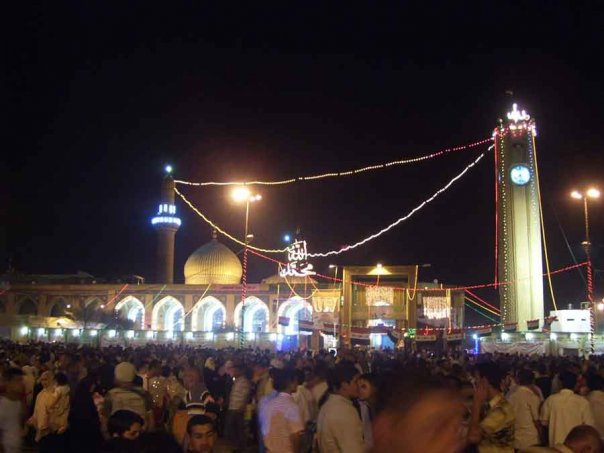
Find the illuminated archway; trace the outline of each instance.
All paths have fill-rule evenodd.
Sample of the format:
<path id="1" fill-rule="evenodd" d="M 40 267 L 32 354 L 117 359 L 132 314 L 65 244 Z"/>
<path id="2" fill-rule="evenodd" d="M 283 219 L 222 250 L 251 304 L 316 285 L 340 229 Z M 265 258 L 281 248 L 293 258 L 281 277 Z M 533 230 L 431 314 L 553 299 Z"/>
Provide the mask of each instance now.
<path id="1" fill-rule="evenodd" d="M 154 305 L 152 313 L 152 330 L 178 331 L 184 331 L 184 308 L 180 301 L 171 296 L 167 296 Z"/>
<path id="2" fill-rule="evenodd" d="M 267 305 L 257 297 L 251 296 L 245 300 L 245 307 L 244 332 L 264 332 L 268 331 L 269 325 L 269 310 Z M 234 315 L 235 326 L 239 328 L 241 321 L 241 316 L 242 304 L 240 301 L 235 308 Z"/>
<path id="3" fill-rule="evenodd" d="M 115 305 L 115 311 L 118 312 L 120 317 L 124 319 L 128 319 L 132 321 L 137 328 L 144 329 L 144 318 L 145 310 L 144 306 L 142 302 L 136 298 L 132 296 L 127 296 Z"/>
<path id="4" fill-rule="evenodd" d="M 210 296 L 202 299 L 194 306 L 191 315 L 191 330 L 196 331 L 214 331 L 223 327 L 226 319 L 226 310 L 223 304 L 217 299 L 214 297 Z"/>
<path id="5" fill-rule="evenodd" d="M 289 318 L 289 326 L 278 326 L 281 332 L 288 335 L 295 335 L 299 333 L 298 325 L 300 320 L 305 320 L 312 321 L 313 306 L 304 299 L 295 297 L 288 300 L 279 306 L 278 315 L 280 317 L 285 317 Z"/>

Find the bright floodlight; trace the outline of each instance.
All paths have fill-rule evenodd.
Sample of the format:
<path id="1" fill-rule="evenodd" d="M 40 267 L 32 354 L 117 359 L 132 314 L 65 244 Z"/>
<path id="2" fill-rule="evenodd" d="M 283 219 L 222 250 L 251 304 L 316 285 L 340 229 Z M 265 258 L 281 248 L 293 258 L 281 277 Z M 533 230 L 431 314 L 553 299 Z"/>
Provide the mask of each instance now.
<path id="1" fill-rule="evenodd" d="M 247 201 L 250 199 L 251 195 L 250 190 L 246 187 L 236 187 L 232 192 L 232 198 L 237 202 Z"/>
<path id="2" fill-rule="evenodd" d="M 166 165 L 165 168 L 165 172 L 169 174 L 172 173 L 173 169 L 174 168 L 170 165 Z"/>
<path id="3" fill-rule="evenodd" d="M 338 266 L 334 264 L 330 264 L 329 267 L 331 269 L 335 268 Z"/>
<path id="4" fill-rule="evenodd" d="M 598 189 L 594 188 L 589 188 L 587 191 L 587 196 L 589 196 L 591 198 L 599 198 L 600 196 L 600 192 Z"/>
<path id="5" fill-rule="evenodd" d="M 291 238 L 292 237 L 288 234 L 286 234 L 283 236 L 283 240 L 286 242 L 290 242 Z"/>
<path id="6" fill-rule="evenodd" d="M 583 197 L 583 195 L 579 192 L 575 190 L 571 192 L 571 197 L 577 199 L 582 199 Z"/>

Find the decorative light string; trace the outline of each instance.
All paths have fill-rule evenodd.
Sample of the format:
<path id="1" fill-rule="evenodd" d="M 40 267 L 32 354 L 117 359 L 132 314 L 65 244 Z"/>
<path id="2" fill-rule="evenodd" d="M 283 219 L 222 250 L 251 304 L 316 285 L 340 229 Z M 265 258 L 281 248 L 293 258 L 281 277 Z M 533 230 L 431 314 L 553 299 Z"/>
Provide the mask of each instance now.
<path id="1" fill-rule="evenodd" d="M 471 295 L 471 296 L 485 305 L 496 311 L 499 315 L 501 313 L 501 309 L 489 303 L 472 292 L 468 290 L 466 292 Z"/>
<path id="2" fill-rule="evenodd" d="M 243 350 L 245 340 L 244 335 L 245 325 L 244 327 L 245 315 L 245 301 L 247 297 L 247 275 L 248 253 L 248 245 L 246 242 L 245 245 L 243 259 L 242 287 L 241 298 L 241 316 L 239 332 L 239 347 Z"/>
<path id="3" fill-rule="evenodd" d="M 111 305 L 122 293 L 129 285 L 127 282 L 119 291 L 106 305 L 107 306 Z"/>
<path id="4" fill-rule="evenodd" d="M 459 174 L 454 177 L 444 186 L 438 190 L 430 197 L 422 202 L 408 213 L 377 232 L 353 244 L 343 247 L 338 250 L 334 250 L 323 252 L 308 253 L 308 257 L 326 257 L 332 255 L 338 255 L 363 245 L 370 241 L 375 239 L 389 231 L 410 218 L 448 189 L 457 181 L 461 178 L 483 158 L 486 153 L 482 153 L 472 162 L 465 167 Z M 221 228 L 200 211 L 175 187 L 175 193 L 199 216 L 207 223 L 223 235 L 240 245 L 246 247 L 246 243 L 238 239 Z M 288 249 L 267 249 L 253 246 L 248 244 L 247 247 L 251 250 L 267 253 L 283 253 Z M 494 145 L 491 145 L 488 149 L 489 151 L 493 149 Z"/>
<path id="5" fill-rule="evenodd" d="M 309 181 L 333 177 L 350 176 L 369 171 L 383 169 L 394 166 L 411 164 L 438 157 L 454 152 L 476 147 L 492 141 L 494 138 L 487 138 L 465 145 L 457 146 L 440 150 L 426 155 L 379 164 L 372 165 L 356 169 L 338 172 L 331 172 L 317 175 L 296 177 L 282 180 L 262 181 L 237 181 L 217 182 L 213 181 L 203 182 L 193 182 L 181 180 L 176 180 L 174 183 L 193 186 L 220 186 L 243 185 L 282 185 L 305 181 Z"/>
<path id="6" fill-rule="evenodd" d="M 538 169 L 537 154 L 535 150 L 535 132 L 533 128 L 533 134 L 531 134 L 532 152 L 534 159 L 536 182 L 536 186 L 538 198 L 543 245 L 544 249 L 544 253 L 546 265 L 546 270 L 548 274 L 548 283 L 553 304 L 554 310 L 558 310 L 557 306 L 554 292 L 549 270 L 550 269 L 545 229 L 544 218 L 542 206 L 540 187 L 539 171 Z"/>
<path id="7" fill-rule="evenodd" d="M 484 306 L 467 296 L 465 296 L 465 300 L 470 302 L 474 304 L 484 310 L 496 316 L 501 316 L 500 313 L 498 313 Z"/>
<path id="8" fill-rule="evenodd" d="M 152 299 L 149 303 L 144 306 L 145 311 L 149 306 L 153 306 L 153 305 L 158 298 L 162 293 L 167 286 L 167 284 L 164 284 L 159 291 Z"/>
<path id="9" fill-rule="evenodd" d="M 479 284 L 446 288 L 447 290 L 454 291 L 465 291 L 486 288 L 490 288 L 511 285 L 515 283 L 514 281 L 499 281 L 494 283 Z M 364 287 L 375 287 L 375 285 L 361 282 L 356 282 L 352 280 L 342 280 L 344 279 L 318 273 L 313 276 L 339 283 L 349 283 L 353 285 Z M 542 274 L 544 277 L 548 275 L 554 275 L 586 266 L 588 262 L 583 262 L 576 264 L 567 266 L 548 273 Z M 286 266 L 283 262 L 250 249 L 250 253 L 279 265 Z M 405 287 L 389 286 L 383 286 L 386 288 L 391 288 L 394 290 L 406 291 L 410 288 Z M 440 288 L 425 288 L 421 291 L 444 291 Z M 523 279 L 518 279 L 518 281 L 523 281 L 529 278 L 525 278 Z"/>
<path id="10" fill-rule="evenodd" d="M 589 244 L 587 244 L 586 247 L 588 257 L 587 270 L 587 290 L 588 301 L 590 304 L 590 348 L 591 354 L 595 354 L 595 329 L 596 325 L 595 318 L 595 313 L 593 295 L 593 278 L 592 265 L 590 256 L 589 251 Z"/>
<path id="11" fill-rule="evenodd" d="M 348 245 L 339 249 L 326 252 L 307 253 L 309 257 L 327 257 L 333 255 L 338 255 L 356 248 L 372 240 L 377 238 L 412 217 L 417 212 L 423 208 L 452 186 L 457 181 L 462 177 L 482 159 L 485 155 L 485 153 L 481 153 L 475 160 L 465 167 L 463 171 L 449 181 L 447 184 L 437 191 L 429 198 L 425 200 L 413 209 L 407 214 L 388 225 L 377 232 L 351 245 Z M 491 150 L 494 146 L 492 145 L 487 149 Z"/>
<path id="12" fill-rule="evenodd" d="M 236 243 L 248 249 L 266 253 L 283 253 L 287 251 L 287 248 L 277 249 L 265 249 L 253 246 L 245 243 L 245 242 L 238 239 L 221 228 L 196 208 L 175 186 L 175 192 L 190 208 L 208 224 L 214 228 L 215 230 Z"/>
<path id="13" fill-rule="evenodd" d="M 466 304 L 465 306 L 470 309 L 484 317 L 492 321 L 497 323 L 498 321 L 495 319 L 483 313 L 470 305 Z"/>

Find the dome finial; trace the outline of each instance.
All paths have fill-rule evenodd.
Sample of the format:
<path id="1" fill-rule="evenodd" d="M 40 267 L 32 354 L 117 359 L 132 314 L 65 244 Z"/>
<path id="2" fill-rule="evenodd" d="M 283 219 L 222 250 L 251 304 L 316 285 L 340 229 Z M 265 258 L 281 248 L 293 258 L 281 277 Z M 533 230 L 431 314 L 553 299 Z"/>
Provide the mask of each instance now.
<path id="1" fill-rule="evenodd" d="M 214 228 L 212 231 L 212 238 L 213 240 L 217 240 L 218 236 L 218 233 L 216 229 Z"/>

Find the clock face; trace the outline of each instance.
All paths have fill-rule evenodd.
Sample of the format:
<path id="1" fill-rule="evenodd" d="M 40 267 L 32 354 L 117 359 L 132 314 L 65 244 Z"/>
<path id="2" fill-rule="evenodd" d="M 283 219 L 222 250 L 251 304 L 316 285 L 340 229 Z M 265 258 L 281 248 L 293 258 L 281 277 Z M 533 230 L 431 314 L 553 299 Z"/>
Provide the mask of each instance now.
<path id="1" fill-rule="evenodd" d="M 515 165 L 511 168 L 510 173 L 510 177 L 512 182 L 517 185 L 526 185 L 530 181 L 531 175 L 529 168 L 525 165 L 518 164 L 520 165 Z"/>

